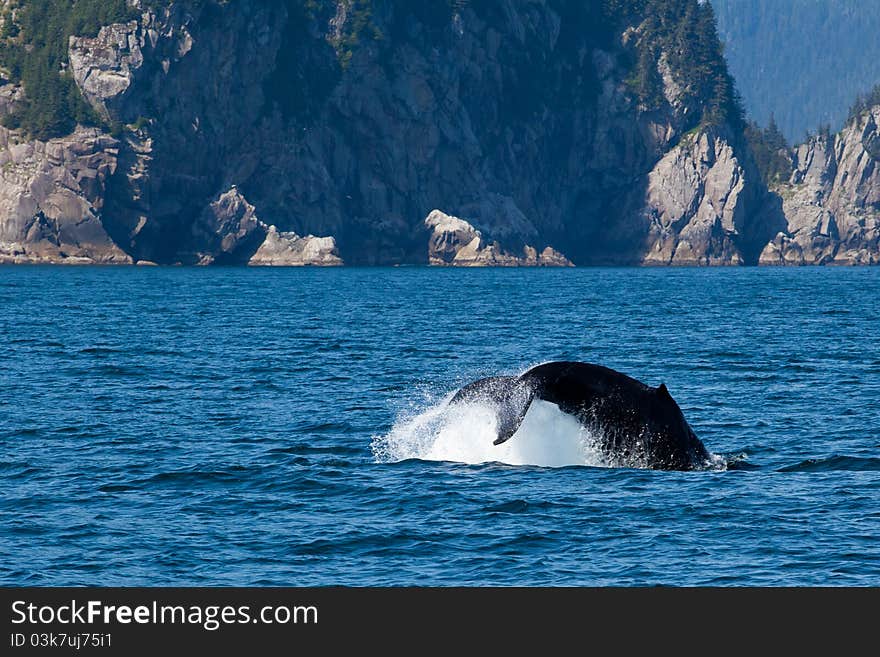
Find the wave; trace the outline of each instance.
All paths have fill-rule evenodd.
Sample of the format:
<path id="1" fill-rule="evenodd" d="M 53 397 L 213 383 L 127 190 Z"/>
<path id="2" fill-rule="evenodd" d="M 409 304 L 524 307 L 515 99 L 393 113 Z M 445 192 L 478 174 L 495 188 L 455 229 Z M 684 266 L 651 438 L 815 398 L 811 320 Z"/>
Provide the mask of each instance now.
<path id="1" fill-rule="evenodd" d="M 807 459 L 799 463 L 780 468 L 778 472 L 823 472 L 846 471 L 880 471 L 880 457 L 857 457 L 841 455 L 834 455 L 826 458 L 815 458 Z"/>
<path id="2" fill-rule="evenodd" d="M 524 513 L 537 510 L 545 510 L 558 505 L 548 502 L 543 502 L 531 503 L 525 500 L 517 499 L 482 508 L 484 512 L 496 514 L 498 513 L 513 514 Z"/>

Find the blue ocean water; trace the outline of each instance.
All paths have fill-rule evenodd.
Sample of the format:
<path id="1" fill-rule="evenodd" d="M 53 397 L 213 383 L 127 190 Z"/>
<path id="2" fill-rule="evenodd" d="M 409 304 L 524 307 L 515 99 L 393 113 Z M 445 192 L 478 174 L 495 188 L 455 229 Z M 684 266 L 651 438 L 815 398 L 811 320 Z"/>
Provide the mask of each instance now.
<path id="1" fill-rule="evenodd" d="M 880 269 L 586 269 L 564 270 L 80 268 L 0 267 L 0 585 L 880 585 Z M 665 382 L 697 433 L 725 467 L 686 473 L 598 467 L 557 426 L 535 415 L 527 437 L 514 436 L 507 452 L 492 452 L 479 419 L 445 417 L 443 397 L 468 380 L 561 358 L 602 363 L 654 385 Z"/>

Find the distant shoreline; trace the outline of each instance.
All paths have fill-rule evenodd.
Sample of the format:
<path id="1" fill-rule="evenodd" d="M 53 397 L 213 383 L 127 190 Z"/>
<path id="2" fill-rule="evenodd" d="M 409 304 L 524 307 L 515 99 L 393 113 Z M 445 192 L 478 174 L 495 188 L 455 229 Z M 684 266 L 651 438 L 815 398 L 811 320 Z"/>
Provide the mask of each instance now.
<path id="1" fill-rule="evenodd" d="M 559 266 L 535 265 L 440 265 L 424 263 L 376 264 L 313 265 L 279 265 L 213 264 L 209 265 L 176 263 L 169 264 L 149 263 L 108 263 L 55 261 L 49 262 L 16 262 L 0 261 L 0 268 L 66 268 L 73 269 L 88 268 L 113 269 L 192 269 L 205 270 L 228 269 L 257 270 L 337 270 L 360 269 L 392 269 L 469 270 L 551 270 L 584 269 L 707 270 L 727 270 L 750 269 L 774 270 L 805 269 L 871 269 L 877 267 L 880 263 L 841 263 L 833 262 L 821 264 L 732 264 L 728 263 L 708 265 L 702 264 L 658 264 L 654 263 L 636 264 L 594 264 Z"/>

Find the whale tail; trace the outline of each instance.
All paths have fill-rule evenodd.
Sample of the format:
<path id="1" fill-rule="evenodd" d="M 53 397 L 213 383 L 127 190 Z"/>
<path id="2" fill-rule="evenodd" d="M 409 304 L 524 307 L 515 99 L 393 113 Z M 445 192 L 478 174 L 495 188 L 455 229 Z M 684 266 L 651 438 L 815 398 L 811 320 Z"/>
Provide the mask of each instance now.
<path id="1" fill-rule="evenodd" d="M 497 437 L 492 443 L 497 446 L 509 440 L 519 428 L 535 396 L 535 389 L 518 381 L 512 385 L 510 394 L 498 405 L 497 416 Z"/>
<path id="2" fill-rule="evenodd" d="M 621 373 L 599 365 L 570 361 L 556 361 L 535 366 L 521 375 L 484 378 L 462 387 L 450 400 L 450 404 L 465 403 L 483 404 L 491 408 L 496 418 L 494 446 L 501 445 L 516 434 L 535 399 L 554 405 L 564 414 L 571 416 L 592 435 L 591 442 L 613 462 L 655 469 L 685 470 L 703 467 L 709 460 L 711 455 L 687 422 L 679 406 L 663 383 L 654 388 Z"/>
<path id="3" fill-rule="evenodd" d="M 495 408 L 497 423 L 497 438 L 493 441 L 493 445 L 499 445 L 510 439 L 519 428 L 535 396 L 535 387 L 516 376 L 503 376 L 501 377 L 490 377 L 478 380 L 464 387 L 450 400 L 450 404 L 469 403 L 487 403 Z"/>

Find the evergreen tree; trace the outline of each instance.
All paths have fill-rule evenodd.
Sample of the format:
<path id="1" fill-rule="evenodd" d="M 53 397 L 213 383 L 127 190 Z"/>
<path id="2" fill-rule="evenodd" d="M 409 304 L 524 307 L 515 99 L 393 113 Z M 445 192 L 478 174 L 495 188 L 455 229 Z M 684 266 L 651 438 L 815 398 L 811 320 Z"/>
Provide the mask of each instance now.
<path id="1" fill-rule="evenodd" d="M 659 109 L 663 96 L 663 83 L 658 70 L 657 55 L 650 46 L 641 48 L 635 78 L 632 83 L 641 104 L 648 110 Z"/>
<path id="2" fill-rule="evenodd" d="M 18 109 L 4 118 L 4 125 L 11 128 L 20 128 L 33 138 L 48 139 L 70 133 L 78 123 L 95 125 L 101 122 L 85 101 L 70 74 L 65 70 L 68 63 L 67 51 L 69 39 L 71 35 L 92 36 L 97 34 L 101 26 L 130 19 L 135 15 L 124 0 L 27 0 L 17 11 L 13 29 L 4 31 L 4 36 L 0 38 L 0 62 L 7 70 L 14 81 L 23 83 L 26 95 Z"/>
<path id="3" fill-rule="evenodd" d="M 771 114 L 770 120 L 767 127 L 763 129 L 755 122 L 749 122 L 744 131 L 755 162 L 765 183 L 770 186 L 786 181 L 791 176 L 792 164 L 791 148 L 775 121 L 775 117 Z"/>
<path id="4" fill-rule="evenodd" d="M 850 108 L 847 118 L 848 123 L 872 107 L 880 105 L 880 84 L 879 84 L 866 94 L 859 94 Z"/>
<path id="5" fill-rule="evenodd" d="M 664 52 L 677 80 L 683 88 L 684 102 L 701 107 L 701 114 L 694 120 L 707 124 L 729 124 L 738 132 L 744 129 L 744 114 L 738 92 L 727 68 L 718 34 L 713 7 L 709 3 L 696 0 L 606 0 L 605 10 L 615 12 L 618 28 L 628 23 L 639 24 L 638 56 L 634 63 L 630 85 L 642 105 L 653 108 L 662 104 L 662 81 L 655 75 L 657 59 Z"/>

